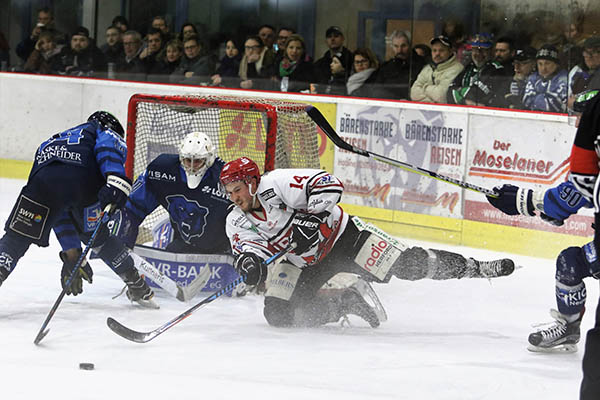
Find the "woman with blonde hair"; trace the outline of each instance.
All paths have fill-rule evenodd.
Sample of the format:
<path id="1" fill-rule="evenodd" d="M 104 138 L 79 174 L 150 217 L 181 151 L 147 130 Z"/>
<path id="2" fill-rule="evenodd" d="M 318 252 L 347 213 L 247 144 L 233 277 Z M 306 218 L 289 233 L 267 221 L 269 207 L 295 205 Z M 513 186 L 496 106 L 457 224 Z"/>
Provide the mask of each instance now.
<path id="1" fill-rule="evenodd" d="M 283 57 L 278 66 L 276 72 L 275 77 L 279 84 L 277 89 L 283 92 L 295 92 L 308 91 L 311 83 L 316 80 L 313 64 L 306 59 L 306 46 L 303 37 L 296 34 L 291 34 L 285 42 Z"/>

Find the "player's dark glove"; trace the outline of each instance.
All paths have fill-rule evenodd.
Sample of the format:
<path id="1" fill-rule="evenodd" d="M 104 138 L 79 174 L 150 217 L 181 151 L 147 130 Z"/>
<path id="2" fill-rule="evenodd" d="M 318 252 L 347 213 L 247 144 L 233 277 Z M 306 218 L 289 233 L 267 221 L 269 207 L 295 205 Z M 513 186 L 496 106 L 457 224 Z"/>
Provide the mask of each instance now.
<path id="1" fill-rule="evenodd" d="M 297 254 L 302 254 L 318 244 L 319 240 L 319 229 L 328 213 L 325 212 L 320 214 L 296 214 L 291 223 L 293 228 L 291 236 L 291 242 L 296 244 L 296 247 L 293 252 Z"/>
<path id="2" fill-rule="evenodd" d="M 66 284 L 74 269 L 77 261 L 82 253 L 81 249 L 77 249 L 77 252 L 68 256 L 66 252 L 62 251 L 58 254 L 63 262 L 61 273 L 61 285 L 67 295 L 73 294 L 75 296 L 83 292 L 83 278 L 89 283 L 92 283 L 93 272 L 86 260 L 83 260 L 82 265 L 78 268 L 72 281 L 70 287 L 66 287 Z"/>
<path id="3" fill-rule="evenodd" d="M 125 205 L 131 190 L 131 182 L 128 178 L 115 175 L 108 175 L 105 185 L 101 187 L 98 193 L 98 198 L 101 208 L 103 209 L 110 204 L 114 205 L 113 210 L 122 208 Z"/>
<path id="4" fill-rule="evenodd" d="M 250 252 L 245 252 L 238 255 L 234 262 L 234 267 L 238 274 L 247 276 L 246 283 L 248 285 L 258 285 L 264 282 L 267 277 L 267 267 L 259 256 Z"/>
<path id="5" fill-rule="evenodd" d="M 533 191 L 529 189 L 525 189 L 509 184 L 504 184 L 503 186 L 494 188 L 494 190 L 498 195 L 498 197 L 486 196 L 490 204 L 508 215 L 518 215 L 535 216 L 535 209 L 533 203 Z"/>

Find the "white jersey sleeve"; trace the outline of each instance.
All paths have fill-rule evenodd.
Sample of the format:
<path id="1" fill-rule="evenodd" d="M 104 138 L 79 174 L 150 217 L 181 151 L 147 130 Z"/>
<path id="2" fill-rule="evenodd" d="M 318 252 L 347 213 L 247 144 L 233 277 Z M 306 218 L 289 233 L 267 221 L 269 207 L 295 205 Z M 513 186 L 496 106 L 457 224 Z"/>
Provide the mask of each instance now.
<path id="1" fill-rule="evenodd" d="M 231 245 L 234 256 L 244 252 L 251 252 L 262 258 L 263 260 L 268 258 L 274 254 L 274 249 L 269 244 L 268 240 L 262 237 L 258 232 L 256 228 L 246 216 L 238 207 L 235 207 L 228 215 L 226 219 L 226 233 Z"/>
<path id="2" fill-rule="evenodd" d="M 287 206 L 299 211 L 306 212 L 312 214 L 318 214 L 326 211 L 330 214 L 341 199 L 343 191 L 343 185 L 339 179 L 323 170 L 309 169 L 279 169 L 268 173 L 264 177 L 266 186 L 271 186 L 275 192 Z"/>

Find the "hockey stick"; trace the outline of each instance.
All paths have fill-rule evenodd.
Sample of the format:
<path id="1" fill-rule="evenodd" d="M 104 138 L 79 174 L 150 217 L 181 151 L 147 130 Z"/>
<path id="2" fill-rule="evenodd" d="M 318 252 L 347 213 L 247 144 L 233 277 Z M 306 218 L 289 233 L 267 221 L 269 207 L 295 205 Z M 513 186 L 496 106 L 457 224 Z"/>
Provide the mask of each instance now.
<path id="1" fill-rule="evenodd" d="M 100 229 L 106 222 L 104 218 L 113 207 L 109 203 L 101 213 L 99 217 L 99 222 L 94 230 L 83 251 L 79 257 L 71 274 L 65 284 L 65 285 L 46 318 L 34 340 L 34 344 L 38 346 L 41 341 L 49 332 L 49 327 L 47 330 L 46 328 L 66 294 L 66 288 L 70 287 L 72 282 L 76 275 L 78 270 L 83 262 L 86 258 Z"/>
<path id="2" fill-rule="evenodd" d="M 147 343 L 188 317 L 198 309 L 215 300 L 236 287 L 240 284 L 246 281 L 247 275 L 241 275 L 241 276 L 220 290 L 214 293 L 195 305 L 161 326 L 151 331 L 145 332 L 141 332 L 133 330 L 123 325 L 111 317 L 107 317 L 107 325 L 113 332 L 126 339 L 138 343 Z M 283 250 L 264 261 L 264 265 L 269 265 L 296 247 L 293 243 Z"/>
<path id="3" fill-rule="evenodd" d="M 498 193 L 492 190 L 468 183 L 461 180 L 438 174 L 434 172 L 400 161 L 396 160 L 362 149 L 356 147 L 346 142 L 342 139 L 317 108 L 313 106 L 306 106 L 306 112 L 313 120 L 324 132 L 336 146 L 347 151 L 377 160 L 385 163 L 408 171 L 413 172 L 455 185 L 467 189 L 493 197 L 498 197 Z"/>

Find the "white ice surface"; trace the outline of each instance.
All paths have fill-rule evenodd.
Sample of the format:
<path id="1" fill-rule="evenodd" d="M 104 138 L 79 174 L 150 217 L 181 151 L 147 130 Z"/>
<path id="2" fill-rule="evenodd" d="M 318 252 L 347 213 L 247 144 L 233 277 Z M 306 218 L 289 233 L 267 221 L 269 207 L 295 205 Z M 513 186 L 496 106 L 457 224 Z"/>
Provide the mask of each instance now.
<path id="1" fill-rule="evenodd" d="M 83 295 L 65 298 L 49 325 L 51 331 L 38 347 L 32 341 L 60 292 L 58 246 L 53 236 L 50 248 L 31 247 L 8 280 L 0 287 L 0 398 L 9 400 L 22 399 L 286 399 L 362 400 L 367 399 L 487 399 L 574 399 L 578 397 L 584 336 L 578 354 L 533 354 L 525 350 L 532 323 L 551 321 L 547 311 L 554 305 L 554 261 L 425 242 L 428 247 L 448 249 L 481 259 L 511 257 L 522 267 L 509 277 L 494 280 L 408 281 L 393 280 L 389 285 L 374 285 L 389 314 L 389 320 L 376 330 L 354 318 L 351 329 L 333 325 L 317 329 L 276 329 L 268 326 L 262 316 L 262 300 L 256 296 L 218 299 L 146 345 L 128 342 L 107 329 L 106 318 L 111 316 L 131 328 L 146 331 L 156 328 L 194 304 L 186 304 L 157 293 L 160 310 L 145 310 L 132 306 L 124 296 L 111 299 L 122 287 L 121 281 L 101 262 L 93 260 L 94 284 L 85 286 Z M 0 222 L 3 226 L 24 181 L 0 178 Z M 589 311 L 582 324 L 583 333 L 593 325 L 593 313 L 598 299 L 598 284 L 593 280 L 587 280 Z M 80 362 L 95 363 L 95 371 L 85 371 L 78 368 Z M 404 238 L 406 243 L 424 245 Z"/>

